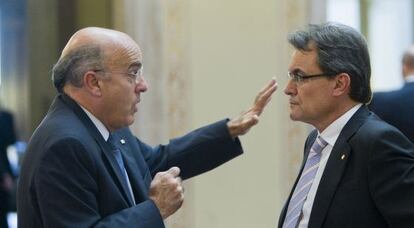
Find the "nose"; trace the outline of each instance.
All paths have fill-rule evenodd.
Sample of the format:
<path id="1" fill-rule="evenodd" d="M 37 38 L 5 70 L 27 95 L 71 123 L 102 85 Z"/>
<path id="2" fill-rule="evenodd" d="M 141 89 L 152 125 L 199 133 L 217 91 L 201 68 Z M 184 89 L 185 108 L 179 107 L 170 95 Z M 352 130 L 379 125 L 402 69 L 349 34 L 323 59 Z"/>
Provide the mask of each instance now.
<path id="1" fill-rule="evenodd" d="M 141 76 L 137 81 L 135 89 L 136 94 L 137 93 L 141 93 L 146 92 L 149 86 L 148 85 L 144 77 Z"/>
<path id="2" fill-rule="evenodd" d="M 294 95 L 296 93 L 297 89 L 296 84 L 290 79 L 289 79 L 287 84 L 284 90 L 284 93 L 287 95 Z"/>

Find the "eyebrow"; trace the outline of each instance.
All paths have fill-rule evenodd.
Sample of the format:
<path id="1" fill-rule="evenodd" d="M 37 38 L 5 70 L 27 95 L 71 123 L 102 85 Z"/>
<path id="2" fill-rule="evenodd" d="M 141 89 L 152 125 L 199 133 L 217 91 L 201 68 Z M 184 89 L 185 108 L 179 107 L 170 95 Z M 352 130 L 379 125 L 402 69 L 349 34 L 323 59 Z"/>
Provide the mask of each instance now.
<path id="1" fill-rule="evenodd" d="M 298 68 L 294 68 L 291 72 L 290 70 L 291 73 L 298 74 L 298 73 L 301 74 L 305 75 L 306 73 L 300 69 Z"/>
<path id="2" fill-rule="evenodd" d="M 139 69 L 141 69 L 143 64 L 140 62 L 135 62 L 131 64 L 128 68 L 129 69 L 136 67 Z"/>

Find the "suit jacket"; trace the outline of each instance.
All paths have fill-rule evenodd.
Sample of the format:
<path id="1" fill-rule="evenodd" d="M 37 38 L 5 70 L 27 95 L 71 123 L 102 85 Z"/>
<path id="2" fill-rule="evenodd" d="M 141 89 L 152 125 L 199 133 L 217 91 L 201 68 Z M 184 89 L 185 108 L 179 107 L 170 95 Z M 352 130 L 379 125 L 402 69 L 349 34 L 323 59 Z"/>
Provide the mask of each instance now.
<path id="1" fill-rule="evenodd" d="M 233 140 L 230 136 L 224 120 L 191 132 L 183 137 L 172 140 L 168 145 L 162 145 L 152 148 L 132 135 L 128 128 L 122 129 L 113 134 L 120 139 L 124 139 L 125 144 L 119 145 L 135 198 L 136 206 L 128 196 L 128 187 L 121 181 L 123 177 L 111 148 L 81 108 L 69 97 L 65 95 L 59 95 L 52 104 L 48 113 L 34 133 L 29 143 L 22 167 L 18 190 L 18 226 L 22 228 L 31 227 L 124 227 L 157 228 L 164 227 L 163 220 L 156 205 L 149 198 L 148 193 L 151 180 L 157 172 L 166 170 L 173 166 L 178 166 L 181 170 L 181 178 L 186 179 L 212 169 L 242 153 L 242 149 L 238 139 Z"/>
<path id="2" fill-rule="evenodd" d="M 414 143 L 414 116 L 413 118 L 414 110 L 414 82 L 410 82 L 405 84 L 401 89 L 389 92 L 382 92 L 374 93 L 373 98 L 369 106 L 372 111 L 377 114 L 380 118 L 399 129 L 402 132 Z"/>
<path id="3" fill-rule="evenodd" d="M 409 228 L 414 228 L 414 145 L 397 129 L 380 120 L 377 116 L 368 110 L 366 106 L 362 106 L 343 128 L 332 150 L 318 187 L 311 213 L 308 228 L 382 228 L 388 227 Z M 305 145 L 304 163 L 317 134 L 316 130 L 309 135 Z M 292 194 L 293 189 L 280 215 L 279 226 L 281 228 L 285 219 L 287 206 Z M 304 165 L 303 163 L 298 179 L 302 172 Z M 298 181 L 297 179 L 293 188 L 294 189 Z"/>

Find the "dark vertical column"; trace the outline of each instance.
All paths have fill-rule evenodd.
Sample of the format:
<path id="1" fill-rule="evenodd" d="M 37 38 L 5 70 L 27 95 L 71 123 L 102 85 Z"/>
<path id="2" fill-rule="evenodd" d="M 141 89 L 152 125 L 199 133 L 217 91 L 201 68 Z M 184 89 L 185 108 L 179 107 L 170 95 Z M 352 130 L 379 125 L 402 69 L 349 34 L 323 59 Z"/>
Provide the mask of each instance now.
<path id="1" fill-rule="evenodd" d="M 57 5 L 60 0 L 27 0 L 27 13 L 28 17 L 26 29 L 27 29 L 28 63 L 28 85 L 29 113 L 30 128 L 29 137 L 47 112 L 51 102 L 56 93 L 51 82 L 51 69 L 59 54 L 58 41 L 58 26 L 59 18 L 59 14 Z"/>
<path id="2" fill-rule="evenodd" d="M 112 8 L 111 10 L 112 4 L 111 0 L 76 0 L 76 13 L 77 11 L 76 20 L 76 25 L 78 29 L 84 27 L 93 26 L 109 28 L 113 28 Z"/>
<path id="3" fill-rule="evenodd" d="M 72 35 L 77 29 L 76 20 L 77 17 L 76 4 L 77 1 L 63 1 L 59 0 L 55 2 L 57 3 L 58 20 L 57 24 L 58 38 L 58 46 L 60 52 L 64 47 L 67 42 Z"/>

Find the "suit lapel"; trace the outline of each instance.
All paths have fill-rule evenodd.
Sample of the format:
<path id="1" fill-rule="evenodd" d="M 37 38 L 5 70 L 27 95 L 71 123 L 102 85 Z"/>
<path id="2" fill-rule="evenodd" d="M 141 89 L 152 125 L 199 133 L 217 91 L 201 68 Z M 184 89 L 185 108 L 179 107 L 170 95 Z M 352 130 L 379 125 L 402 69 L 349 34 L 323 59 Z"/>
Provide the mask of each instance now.
<path id="1" fill-rule="evenodd" d="M 104 139 L 101 134 L 93 123 L 79 105 L 71 98 L 64 94 L 58 95 L 69 107 L 78 117 L 81 121 L 86 127 L 88 131 L 92 136 L 100 147 L 103 152 L 104 156 L 108 162 L 109 169 L 112 170 L 113 177 L 116 183 L 121 190 L 123 196 L 129 206 L 133 205 L 132 199 L 130 199 L 129 194 L 129 188 L 124 183 L 123 178 L 124 180 L 124 175 L 122 174 L 111 147 Z"/>
<path id="2" fill-rule="evenodd" d="M 318 188 L 314 201 L 311 214 L 309 221 L 309 228 L 318 228 L 322 227 L 338 185 L 339 184 L 345 169 L 348 160 L 351 155 L 351 148 L 348 142 L 349 140 L 355 133 L 366 119 L 369 114 L 369 112 L 366 106 L 362 106 L 354 115 L 343 128 L 331 152 L 321 179 Z"/>
<path id="3" fill-rule="evenodd" d="M 342 138 L 342 142 L 338 142 L 339 137 L 332 151 L 327 163 L 323 174 L 319 184 L 317 192 L 315 197 L 313 206 L 309 222 L 309 228 L 314 227 L 322 227 L 322 225 L 337 187 L 341 179 L 344 169 L 345 171 L 346 164 L 351 153 L 351 149 L 349 145 Z"/>

